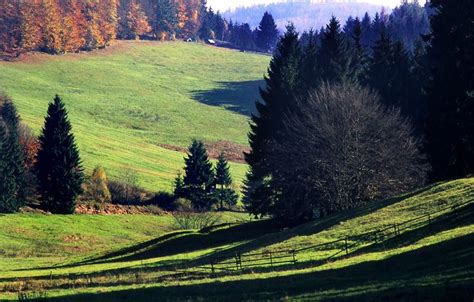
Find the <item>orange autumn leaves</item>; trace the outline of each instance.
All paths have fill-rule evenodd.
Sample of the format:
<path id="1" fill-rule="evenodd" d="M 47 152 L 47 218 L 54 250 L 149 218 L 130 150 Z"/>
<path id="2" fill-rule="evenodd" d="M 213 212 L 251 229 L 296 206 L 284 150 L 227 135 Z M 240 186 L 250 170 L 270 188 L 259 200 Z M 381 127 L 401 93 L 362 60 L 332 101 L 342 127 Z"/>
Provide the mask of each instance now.
<path id="1" fill-rule="evenodd" d="M 24 51 L 39 50 L 55 54 L 72 52 L 106 47 L 113 40 L 117 37 L 129 39 L 137 39 L 142 36 L 150 34 L 150 36 L 159 37 L 161 33 L 152 32 L 157 15 L 155 3 L 150 0 L 0 0 L 0 52 L 4 54 L 12 54 Z M 203 6 L 202 0 L 172 0 L 176 8 L 176 27 L 166 36 L 173 36 L 190 37 L 195 36 L 201 25 L 200 17 Z"/>

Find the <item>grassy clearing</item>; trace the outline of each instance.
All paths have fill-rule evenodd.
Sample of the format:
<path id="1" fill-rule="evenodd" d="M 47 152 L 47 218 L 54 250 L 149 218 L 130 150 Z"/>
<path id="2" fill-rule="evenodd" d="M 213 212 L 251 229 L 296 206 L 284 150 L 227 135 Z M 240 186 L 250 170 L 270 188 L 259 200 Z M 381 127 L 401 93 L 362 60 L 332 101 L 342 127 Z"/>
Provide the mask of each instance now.
<path id="1" fill-rule="evenodd" d="M 0 215 L 0 276 L 22 275 L 12 271 L 24 270 L 41 267 L 50 267 L 83 261 L 85 258 L 103 254 L 111 250 L 121 249 L 154 239 L 168 233 L 177 231 L 172 216 L 132 215 L 47 215 L 25 214 Z M 221 222 L 233 222 L 240 220 L 247 219 L 247 214 L 226 212 L 218 214 Z"/>
<path id="2" fill-rule="evenodd" d="M 183 154 L 159 147 L 164 144 L 186 148 L 194 137 L 212 142 L 227 141 L 241 145 L 247 145 L 248 115 L 258 97 L 258 89 L 270 57 L 188 43 L 121 42 L 106 50 L 83 54 L 73 54 L 62 56 L 50 56 L 42 54 L 31 55 L 18 62 L 0 62 L 0 89 L 13 97 L 23 119 L 37 132 L 41 129 L 48 102 L 57 94 L 61 95 L 67 105 L 84 164 L 89 171 L 97 164 L 105 166 L 113 178 L 118 177 L 121 169 L 128 166 L 139 172 L 141 186 L 151 190 L 170 190 L 172 180 L 182 165 Z M 247 166 L 240 164 L 232 164 L 232 172 L 239 182 L 244 176 Z"/>
<path id="3" fill-rule="evenodd" d="M 0 274 L 0 297 L 14 300 L 17 296 L 15 290 L 20 287 L 45 293 L 50 301 L 145 301 L 158 296 L 165 300 L 197 300 L 237 301 L 257 299 L 262 300 L 278 300 L 282 299 L 311 301 L 320 299 L 345 300 L 405 300 L 409 298 L 421 300 L 438 300 L 449 297 L 464 299 L 474 292 L 474 265 L 471 260 L 474 255 L 474 248 L 471 243 L 474 239 L 474 203 L 434 216 L 431 225 L 407 230 L 399 236 L 375 245 L 363 247 L 346 257 L 336 258 L 330 262 L 313 262 L 319 255 L 317 251 L 298 252 L 298 264 L 222 273 L 214 275 L 201 267 L 209 264 L 211 255 L 231 255 L 237 251 L 247 251 L 252 252 L 293 248 L 319 243 L 383 227 L 394 222 L 402 222 L 443 208 L 447 205 L 474 199 L 474 179 L 465 179 L 432 186 L 411 194 L 375 203 L 363 208 L 338 214 L 291 229 L 282 229 L 266 221 L 254 221 L 230 227 L 217 228 L 208 232 L 191 232 L 169 233 L 137 245 L 97 254 L 79 262 L 70 262 L 71 266 L 42 269 L 33 268 L 20 271 L 7 271 Z"/>

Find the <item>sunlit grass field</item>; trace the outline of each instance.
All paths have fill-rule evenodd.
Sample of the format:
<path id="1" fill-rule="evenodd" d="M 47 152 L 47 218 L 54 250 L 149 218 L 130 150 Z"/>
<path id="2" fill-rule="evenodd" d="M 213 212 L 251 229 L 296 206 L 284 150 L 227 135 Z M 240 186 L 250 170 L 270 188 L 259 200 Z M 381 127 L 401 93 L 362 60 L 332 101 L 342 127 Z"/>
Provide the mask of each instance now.
<path id="1" fill-rule="evenodd" d="M 267 220 L 243 222 L 249 218 L 245 214 L 225 213 L 223 219 L 238 224 L 206 231 L 178 231 L 170 229 L 170 220 L 166 217 L 124 217 L 118 218 L 71 216 L 71 217 L 12 215 L 0 217 L 1 224 L 0 233 L 5 242 L 0 248 L 5 255 L 12 254 L 11 258 L 2 256 L 3 268 L 0 272 L 0 298 L 13 300 L 18 298 L 17 288 L 22 288 L 33 295 L 45 296 L 47 301 L 148 301 L 153 297 L 174 301 L 204 300 L 221 301 L 264 300 L 368 300 L 372 301 L 439 300 L 447 299 L 462 300 L 474 292 L 474 248 L 471 243 L 474 239 L 474 178 L 433 185 L 415 192 L 374 203 L 360 209 L 343 212 L 290 229 L 283 229 Z M 325 254 L 315 250 L 302 251 L 297 254 L 297 264 L 285 264 L 242 270 L 221 271 L 216 276 L 208 270 L 210 258 L 221 255 L 232 258 L 235 253 L 295 249 L 384 228 L 388 225 L 404 222 L 433 212 L 432 223 L 404 231 L 401 235 L 374 245 L 351 250 L 348 256 L 337 257 L 330 261 L 313 262 Z M 12 255 L 24 244 L 40 247 L 48 244 L 61 250 L 57 255 L 66 255 L 65 260 L 54 265 L 51 260 L 41 262 L 30 260 L 41 254 L 41 248 L 32 249 L 29 255 Z M 67 257 L 67 247 L 74 245 L 63 240 L 75 232 L 72 227 L 62 232 L 58 220 L 71 225 L 77 224 L 89 246 L 76 243 L 79 248 L 86 248 L 75 257 Z M 28 225 L 24 237 L 11 234 L 12 229 L 7 226 L 16 224 Z M 33 230 L 46 229 L 50 236 L 34 236 Z M 22 264 L 17 268 L 8 264 L 10 260 Z M 127 229 L 127 220 L 137 231 Z M 450 208 L 456 204 L 465 204 L 458 208 Z M 119 239 L 116 244 L 112 239 L 114 235 Z"/>
<path id="2" fill-rule="evenodd" d="M 194 137 L 208 142 L 227 141 L 243 146 L 247 146 L 248 118 L 259 95 L 258 90 L 270 59 L 266 56 L 217 48 L 195 43 L 175 42 L 171 43 L 119 41 L 108 49 L 87 53 L 52 56 L 41 54 L 28 55 L 15 62 L 0 62 L 0 91 L 4 91 L 14 99 L 23 120 L 39 134 L 48 105 L 56 93 L 63 98 L 67 106 L 84 165 L 89 172 L 98 164 L 105 166 L 112 178 L 117 178 L 125 167 L 138 171 L 140 185 L 152 191 L 169 190 L 176 173 L 183 165 L 183 153 L 167 150 L 160 146 L 164 145 L 187 147 Z M 240 182 L 247 170 L 244 164 L 232 164 L 233 175 Z"/>

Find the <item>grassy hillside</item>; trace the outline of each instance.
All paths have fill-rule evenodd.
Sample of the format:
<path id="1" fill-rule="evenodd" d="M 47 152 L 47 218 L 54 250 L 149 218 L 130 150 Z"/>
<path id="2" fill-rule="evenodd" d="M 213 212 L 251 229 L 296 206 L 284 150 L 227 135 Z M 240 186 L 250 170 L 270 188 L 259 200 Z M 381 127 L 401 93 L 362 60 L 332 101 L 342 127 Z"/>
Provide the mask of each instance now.
<path id="1" fill-rule="evenodd" d="M 165 300 L 188 300 L 239 301 L 249 299 L 276 300 L 343 300 L 347 299 L 378 300 L 439 300 L 451 298 L 464 299 L 474 292 L 474 265 L 471 260 L 474 255 L 474 248 L 471 243 L 474 239 L 474 179 L 464 179 L 436 185 L 406 195 L 375 203 L 363 208 L 334 215 L 291 229 L 282 229 L 266 221 L 257 221 L 201 232 L 169 233 L 140 244 L 98 253 L 63 266 L 17 270 L 10 266 L 0 274 L 0 298 L 13 299 L 17 297 L 17 289 L 23 286 L 36 291 L 36 295 L 45 295 L 52 301 L 145 301 L 158 296 Z M 380 237 L 375 244 L 356 246 L 350 245 L 348 253 L 323 261 L 326 252 L 313 249 L 297 252 L 297 264 L 290 263 L 269 265 L 251 269 L 220 271 L 217 275 L 210 273 L 210 260 L 220 256 L 231 261 L 236 253 L 296 249 L 385 228 L 394 224 L 400 224 L 430 213 L 431 223 L 416 224 L 404 229 L 396 236 Z M 5 220 L 16 219 L 16 214 L 0 218 Z"/>
<path id="2" fill-rule="evenodd" d="M 141 185 L 151 190 L 170 189 L 172 179 L 182 166 L 183 154 L 165 149 L 160 146 L 187 147 L 194 137 L 210 142 L 226 141 L 243 146 L 247 145 L 248 115 L 252 110 L 254 101 L 258 99 L 258 88 L 269 61 L 269 57 L 210 47 L 193 43 L 119 42 L 108 49 L 91 53 L 50 56 L 42 54 L 28 55 L 16 62 L 0 62 L 0 88 L 13 98 L 23 119 L 37 132 L 41 129 L 48 102 L 57 94 L 61 95 L 67 105 L 84 164 L 89 171 L 97 164 L 105 166 L 113 178 L 119 176 L 119 171 L 128 166 L 138 171 Z M 242 179 L 247 168 L 241 164 L 232 164 L 232 171 L 237 179 Z"/>

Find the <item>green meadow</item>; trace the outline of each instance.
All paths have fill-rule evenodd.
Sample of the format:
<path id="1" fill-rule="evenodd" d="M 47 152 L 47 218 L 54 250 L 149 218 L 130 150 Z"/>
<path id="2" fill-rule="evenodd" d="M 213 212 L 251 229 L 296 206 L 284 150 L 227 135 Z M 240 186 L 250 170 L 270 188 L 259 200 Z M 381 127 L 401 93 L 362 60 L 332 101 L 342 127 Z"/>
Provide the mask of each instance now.
<path id="1" fill-rule="evenodd" d="M 433 185 L 408 194 L 373 203 L 359 209 L 342 212 L 289 229 L 283 229 L 269 220 L 248 221 L 249 217 L 245 214 L 221 213 L 221 222 L 232 223 L 205 230 L 180 231 L 172 228 L 172 218 L 148 216 L 69 216 L 7 215 L 0 217 L 1 256 L 0 265 L 0 299 L 13 300 L 20 298 L 19 292 L 30 299 L 41 298 L 45 301 L 148 301 L 153 297 L 166 301 L 210 300 L 214 301 L 279 300 L 313 301 L 320 300 L 404 301 L 409 300 L 467 300 L 474 291 L 474 248 L 471 244 L 474 240 L 474 178 Z M 381 238 L 374 244 L 349 247 L 348 253 L 326 260 L 327 253 L 335 251 L 311 249 L 298 251 L 296 263 L 270 264 L 239 270 L 230 269 L 212 273 L 209 264 L 212 259 L 232 260 L 235 253 L 254 253 L 302 248 L 389 227 L 431 214 L 430 221 L 402 230 L 398 236 Z M 44 230 L 45 234 L 37 234 L 38 230 Z"/>
<path id="2" fill-rule="evenodd" d="M 23 119 L 37 134 L 41 130 L 48 105 L 56 93 L 60 95 L 66 103 L 84 165 L 89 172 L 97 165 L 104 165 L 111 177 L 117 179 L 123 169 L 131 168 L 138 173 L 140 185 L 147 189 L 154 191 L 171 189 L 171 184 L 178 170 L 182 168 L 183 153 L 174 151 L 188 146 L 194 137 L 210 143 L 227 142 L 240 147 L 247 146 L 248 121 L 255 101 L 259 99 L 258 87 L 262 85 L 262 80 L 270 59 L 266 56 L 223 49 L 192 43 L 125 42 L 121 41 L 107 49 L 88 53 L 53 56 L 42 54 L 28 54 L 14 62 L 0 62 L 0 89 L 12 97 Z M 247 166 L 236 163 L 231 165 L 233 174 L 239 184 L 245 174 Z"/>

